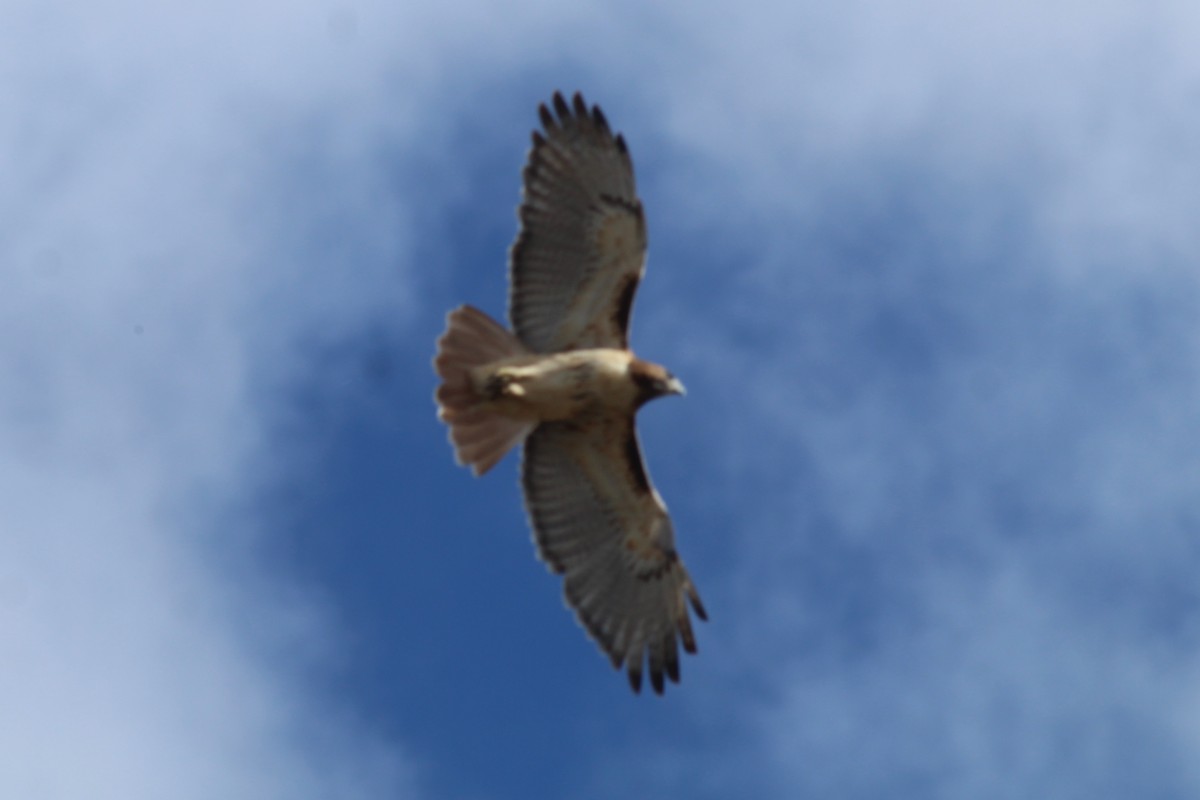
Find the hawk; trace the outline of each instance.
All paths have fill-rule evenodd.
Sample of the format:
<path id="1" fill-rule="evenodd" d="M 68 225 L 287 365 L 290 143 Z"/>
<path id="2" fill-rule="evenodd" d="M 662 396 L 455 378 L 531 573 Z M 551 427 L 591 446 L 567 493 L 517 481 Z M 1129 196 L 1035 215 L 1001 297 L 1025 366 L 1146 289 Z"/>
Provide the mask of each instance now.
<path id="1" fill-rule="evenodd" d="M 637 358 L 627 344 L 633 298 L 644 272 L 647 237 L 642 205 L 637 195 L 631 158 L 623 136 L 613 134 L 598 105 L 590 108 L 578 92 L 570 103 L 556 92 L 551 104 L 538 107 L 543 131 L 535 131 L 524 171 L 518 233 L 509 255 L 509 314 L 513 333 L 475 307 L 463 306 L 449 312 L 446 331 L 438 340 L 434 367 L 441 381 L 436 393 L 439 418 L 446 423 L 457 461 L 480 475 L 492 468 L 508 450 L 522 443 L 521 486 L 538 553 L 552 571 L 563 576 L 565 600 L 617 669 L 625 665 L 633 691 L 640 691 L 645 668 L 654 690 L 661 695 L 665 679 L 679 681 L 679 644 L 689 653 L 697 652 L 688 607 L 703 621 L 708 616 L 676 549 L 673 526 L 664 503 L 648 477 L 635 427 L 636 410 L 653 398 L 685 392 L 681 382 L 663 367 Z"/>

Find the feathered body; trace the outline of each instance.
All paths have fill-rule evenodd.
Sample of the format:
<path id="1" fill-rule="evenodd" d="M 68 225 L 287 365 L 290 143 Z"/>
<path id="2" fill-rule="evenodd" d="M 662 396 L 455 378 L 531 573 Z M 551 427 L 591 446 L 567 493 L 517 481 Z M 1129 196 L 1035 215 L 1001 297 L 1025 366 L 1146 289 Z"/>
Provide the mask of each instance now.
<path id="1" fill-rule="evenodd" d="M 675 548 L 674 530 L 662 499 L 653 488 L 643 462 L 634 424 L 635 411 L 654 397 L 683 393 L 683 387 L 664 367 L 637 358 L 628 347 L 627 333 L 634 294 L 644 272 L 645 222 L 625 141 L 612 133 L 598 107 L 589 108 L 577 93 L 571 106 L 557 93 L 553 110 L 539 108 L 545 133 L 536 132 L 526 169 L 520 231 L 511 251 L 509 311 L 515 334 L 470 305 L 451 311 L 435 360 L 439 417 L 448 424 L 456 458 L 479 476 L 493 467 L 508 450 L 524 442 L 522 485 L 538 552 L 554 572 L 563 574 L 566 599 L 616 667 L 626 666 L 633 689 L 640 689 L 644 665 L 648 665 L 653 688 L 661 694 L 665 678 L 679 680 L 678 643 L 689 653 L 696 650 L 688 609 L 704 620 L 706 613 Z"/>

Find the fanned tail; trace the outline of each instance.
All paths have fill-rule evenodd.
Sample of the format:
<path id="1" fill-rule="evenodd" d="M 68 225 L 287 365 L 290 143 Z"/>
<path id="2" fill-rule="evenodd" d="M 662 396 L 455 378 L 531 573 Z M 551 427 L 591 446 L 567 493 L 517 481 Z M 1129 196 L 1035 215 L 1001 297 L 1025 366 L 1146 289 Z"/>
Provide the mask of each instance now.
<path id="1" fill-rule="evenodd" d="M 475 475 L 482 475 L 492 468 L 510 449 L 523 441 L 533 429 L 535 423 L 514 419 L 495 412 L 473 387 L 469 375 L 470 369 L 529 352 L 514 335 L 482 311 L 465 304 L 449 313 L 446 332 L 438 339 L 434 367 L 442 381 L 436 392 L 439 418 L 447 423 L 457 462 L 470 467 Z"/>

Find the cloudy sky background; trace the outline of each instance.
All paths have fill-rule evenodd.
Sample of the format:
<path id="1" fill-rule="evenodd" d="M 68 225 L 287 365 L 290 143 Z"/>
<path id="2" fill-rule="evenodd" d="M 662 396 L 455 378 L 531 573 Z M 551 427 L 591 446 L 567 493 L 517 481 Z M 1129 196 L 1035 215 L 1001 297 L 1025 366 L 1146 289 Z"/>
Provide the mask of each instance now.
<path id="1" fill-rule="evenodd" d="M 17 3 L 0 14 L 0 524 L 0 796 L 36 798 L 484 798 L 652 796 L 1190 798 L 1200 793 L 1200 228 L 1200 12 L 1189 2 L 846 3 L 637 4 L 212 2 L 191 9 L 143 2 Z M 650 224 L 650 271 L 634 312 L 634 347 L 682 376 L 690 395 L 649 406 L 640 417 L 645 451 L 712 619 L 665 698 L 632 696 L 561 606 L 558 583 L 533 558 L 510 459 L 480 482 L 455 467 L 432 408 L 431 348 L 448 308 L 467 301 L 501 315 L 519 175 L 537 105 L 555 89 L 582 89 L 629 139 Z"/>

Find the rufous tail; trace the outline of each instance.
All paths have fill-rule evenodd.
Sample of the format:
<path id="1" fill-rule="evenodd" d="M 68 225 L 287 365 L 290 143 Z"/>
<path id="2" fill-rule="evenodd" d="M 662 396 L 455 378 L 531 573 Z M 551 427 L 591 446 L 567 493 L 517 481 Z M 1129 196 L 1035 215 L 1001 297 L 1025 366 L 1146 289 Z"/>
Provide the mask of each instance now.
<path id="1" fill-rule="evenodd" d="M 446 332 L 438 339 L 434 367 L 442 381 L 436 392 L 439 418 L 448 424 L 450 440 L 454 448 L 457 462 L 470 467 L 475 475 L 485 474 L 513 447 L 523 442 L 534 427 L 534 423 L 515 419 L 498 413 L 474 390 L 468 370 L 505 358 L 529 352 L 514 335 L 485 313 L 469 305 L 463 305 L 448 314 Z"/>

